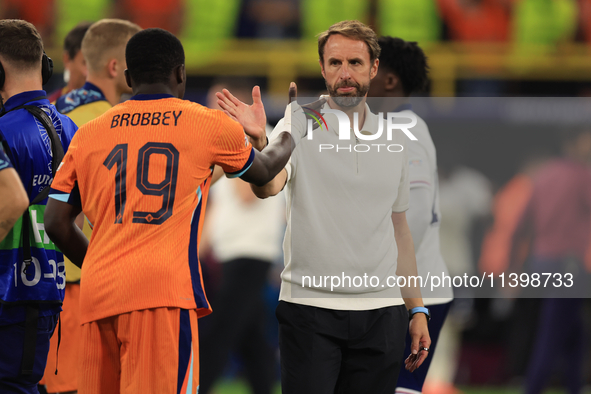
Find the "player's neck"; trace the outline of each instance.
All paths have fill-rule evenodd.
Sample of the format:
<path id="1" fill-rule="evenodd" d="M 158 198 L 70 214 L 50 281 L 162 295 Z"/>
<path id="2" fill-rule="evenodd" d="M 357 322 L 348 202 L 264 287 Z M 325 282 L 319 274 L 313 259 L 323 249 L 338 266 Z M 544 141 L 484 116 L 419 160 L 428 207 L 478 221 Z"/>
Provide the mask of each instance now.
<path id="1" fill-rule="evenodd" d="M 133 86 L 133 95 L 144 94 L 169 94 L 177 98 L 177 96 L 173 90 L 168 84 L 160 83 L 153 84 L 144 84 L 137 86 Z"/>
<path id="2" fill-rule="evenodd" d="M 121 93 L 117 91 L 117 89 L 113 79 L 103 78 L 95 76 L 88 74 L 87 82 L 91 83 L 100 89 L 103 94 L 108 102 L 113 106 L 117 105 L 121 99 Z"/>
<path id="3" fill-rule="evenodd" d="M 5 102 L 12 97 L 16 95 L 24 92 L 42 90 L 41 76 L 38 78 L 32 77 L 31 75 L 27 76 L 23 76 L 21 77 L 14 77 L 7 79 L 1 93 L 2 98 Z"/>

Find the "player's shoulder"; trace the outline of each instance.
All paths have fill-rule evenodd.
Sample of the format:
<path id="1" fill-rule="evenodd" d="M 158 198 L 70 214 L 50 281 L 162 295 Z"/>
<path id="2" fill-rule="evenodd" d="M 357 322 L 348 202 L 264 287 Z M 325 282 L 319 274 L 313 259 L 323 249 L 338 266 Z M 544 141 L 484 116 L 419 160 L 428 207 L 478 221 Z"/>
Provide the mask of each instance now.
<path id="1" fill-rule="evenodd" d="M 98 141 L 96 135 L 100 133 L 104 133 L 106 129 L 110 128 L 111 121 L 113 114 L 117 112 L 117 106 L 114 106 L 99 114 L 96 114 L 94 117 L 90 118 L 85 117 L 84 122 L 81 122 L 77 132 L 76 133 L 76 138 L 81 139 L 89 138 L 93 138 Z M 77 115 L 81 115 L 84 113 L 82 112 Z M 68 115 L 62 115 L 67 117 Z"/>
<path id="2" fill-rule="evenodd" d="M 211 109 L 200 104 L 186 100 L 180 100 L 182 104 L 183 109 L 186 109 L 189 113 L 197 115 L 205 119 L 218 120 L 222 120 L 225 115 L 222 111 L 215 109 Z"/>
<path id="3" fill-rule="evenodd" d="M 103 101 L 98 101 L 83 105 L 76 108 L 69 112 L 65 116 L 69 117 L 74 123 L 80 127 L 85 124 L 94 119 L 100 116 L 112 108 L 109 102 Z"/>

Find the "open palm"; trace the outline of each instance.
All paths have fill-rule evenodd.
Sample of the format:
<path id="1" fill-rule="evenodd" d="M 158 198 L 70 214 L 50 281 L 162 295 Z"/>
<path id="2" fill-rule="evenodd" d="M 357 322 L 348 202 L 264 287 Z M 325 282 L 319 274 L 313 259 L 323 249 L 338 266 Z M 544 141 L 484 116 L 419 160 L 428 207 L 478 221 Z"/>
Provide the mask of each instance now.
<path id="1" fill-rule="evenodd" d="M 243 127 L 246 133 L 251 139 L 259 141 L 259 140 L 266 141 L 266 116 L 263 104 L 261 98 L 261 94 L 259 86 L 255 86 L 252 91 L 253 105 L 248 105 L 238 99 L 229 91 L 225 89 L 221 92 L 217 92 L 218 104 L 226 113 L 240 123 Z"/>

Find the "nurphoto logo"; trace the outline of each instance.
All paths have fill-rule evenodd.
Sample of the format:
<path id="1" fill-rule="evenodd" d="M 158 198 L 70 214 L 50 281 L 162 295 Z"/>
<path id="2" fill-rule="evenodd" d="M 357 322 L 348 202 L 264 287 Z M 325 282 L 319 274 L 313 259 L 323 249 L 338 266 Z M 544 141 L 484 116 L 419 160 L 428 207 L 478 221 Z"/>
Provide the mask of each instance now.
<path id="1" fill-rule="evenodd" d="M 332 144 L 320 144 L 319 149 L 321 153 L 324 150 L 346 150 L 351 151 L 351 146 L 357 152 L 369 152 L 374 146 L 379 153 L 381 146 L 391 152 L 402 152 L 403 146 L 399 144 L 359 144 L 360 141 L 375 141 L 381 138 L 386 128 L 386 139 L 392 142 L 394 130 L 401 130 L 412 142 L 417 140 L 410 130 L 417 124 L 417 116 L 411 112 L 404 113 L 396 112 L 389 112 L 386 114 L 385 121 L 378 122 L 377 130 L 371 130 L 370 133 L 365 133 L 359 130 L 359 115 L 356 111 L 353 115 L 353 128 L 354 138 L 357 143 L 355 146 L 350 145 L 346 147 L 336 146 Z M 321 113 L 306 107 L 301 107 L 308 117 L 307 124 L 307 140 L 313 140 L 315 126 L 323 130 L 328 130 L 328 126 L 323 114 L 332 114 L 336 116 L 338 124 L 338 132 L 339 140 L 351 141 L 352 137 L 351 133 L 350 120 L 346 113 L 339 110 L 326 108 L 320 109 Z M 410 122 L 400 123 L 395 122 L 395 119 L 403 119 L 410 120 Z M 380 119 L 384 120 L 384 115 L 381 111 L 378 115 Z"/>

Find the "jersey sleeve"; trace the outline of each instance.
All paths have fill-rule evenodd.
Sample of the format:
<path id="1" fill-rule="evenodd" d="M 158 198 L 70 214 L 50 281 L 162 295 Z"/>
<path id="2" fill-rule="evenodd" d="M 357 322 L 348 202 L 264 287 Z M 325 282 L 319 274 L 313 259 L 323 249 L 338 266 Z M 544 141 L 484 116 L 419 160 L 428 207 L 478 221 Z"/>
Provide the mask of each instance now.
<path id="1" fill-rule="evenodd" d="M 70 144 L 69 148 L 60 165 L 51 186 L 49 197 L 73 205 L 81 207 L 80 193 L 78 188 L 76 167 L 75 166 L 76 143 L 75 137 Z"/>
<path id="2" fill-rule="evenodd" d="M 221 120 L 219 134 L 215 143 L 213 155 L 213 164 L 219 165 L 229 178 L 239 177 L 247 171 L 253 163 L 255 154 L 254 150 L 243 130 L 242 126 L 221 112 L 219 114 Z"/>
<path id="3" fill-rule="evenodd" d="M 426 149 L 417 141 L 409 141 L 406 145 L 408 149 L 409 182 L 411 188 L 423 187 L 432 188 L 432 172 L 431 167 Z"/>
<path id="4" fill-rule="evenodd" d="M 400 182 L 398 188 L 398 192 L 396 200 L 392 207 L 392 211 L 397 213 L 406 211 L 409 207 L 410 182 L 409 181 L 409 162 L 406 148 L 400 153 L 403 155 L 402 160 L 402 168 Z"/>

